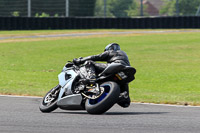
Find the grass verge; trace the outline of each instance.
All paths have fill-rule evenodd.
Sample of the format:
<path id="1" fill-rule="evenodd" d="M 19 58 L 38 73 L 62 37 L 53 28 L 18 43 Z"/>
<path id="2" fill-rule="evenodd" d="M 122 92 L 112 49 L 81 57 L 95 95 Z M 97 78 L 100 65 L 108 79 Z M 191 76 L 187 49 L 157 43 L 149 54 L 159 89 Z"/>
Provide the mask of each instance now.
<path id="1" fill-rule="evenodd" d="M 18 39 L 7 42 L 0 41 L 0 93 L 5 94 L 28 95 L 43 96 L 47 91 L 58 83 L 57 76 L 66 62 L 76 57 L 85 56 L 101 53 L 106 45 L 111 42 L 116 42 L 121 44 L 121 49 L 125 51 L 128 54 L 131 64 L 137 69 L 136 80 L 130 83 L 130 94 L 132 101 L 141 102 L 180 104 L 200 105 L 200 71 L 199 67 L 200 57 L 200 32 L 180 33 L 171 33 L 144 34 L 114 35 L 93 36 L 87 37 L 68 37 L 49 39 L 51 38 L 35 39 Z M 22 35 L 26 34 L 30 35 L 35 34 L 49 34 L 49 31 L 40 31 L 42 32 L 32 31 L 18 31 L 13 33 L 4 31 L 4 33 L 0 32 L 0 36 L 17 35 Z M 61 34 L 66 31 L 50 31 L 51 33 Z M 72 30 L 74 31 L 68 31 L 68 33 L 80 32 Z M 87 31 L 81 30 L 81 32 L 91 32 Z"/>

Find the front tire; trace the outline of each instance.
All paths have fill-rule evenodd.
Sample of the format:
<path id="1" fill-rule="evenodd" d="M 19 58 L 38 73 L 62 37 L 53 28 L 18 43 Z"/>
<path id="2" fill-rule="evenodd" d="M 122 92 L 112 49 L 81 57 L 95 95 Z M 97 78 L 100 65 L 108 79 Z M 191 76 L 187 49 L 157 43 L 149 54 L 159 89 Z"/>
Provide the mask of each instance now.
<path id="1" fill-rule="evenodd" d="M 99 98 L 95 99 L 87 99 L 85 105 L 85 107 L 88 113 L 93 114 L 102 114 L 104 113 L 112 107 L 118 100 L 120 92 L 120 89 L 118 84 L 114 82 L 106 82 L 102 84 L 101 83 L 100 87 L 104 87 L 104 91 L 102 95 Z"/>
<path id="2" fill-rule="evenodd" d="M 57 85 L 57 86 L 51 89 L 43 98 L 41 102 L 39 107 L 40 111 L 44 113 L 48 113 L 53 111 L 58 108 L 57 103 L 59 92 L 61 87 L 59 86 L 61 85 Z"/>

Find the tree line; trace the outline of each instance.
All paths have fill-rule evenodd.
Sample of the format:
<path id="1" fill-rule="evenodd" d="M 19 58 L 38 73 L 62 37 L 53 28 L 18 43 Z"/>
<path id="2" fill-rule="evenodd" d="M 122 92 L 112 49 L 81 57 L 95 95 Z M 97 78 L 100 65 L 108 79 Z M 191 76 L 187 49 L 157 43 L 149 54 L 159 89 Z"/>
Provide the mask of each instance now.
<path id="1" fill-rule="evenodd" d="M 160 9 L 160 14 L 163 15 L 167 15 L 171 16 L 178 15 L 184 16 L 195 15 L 197 12 L 199 8 L 200 10 L 200 0 L 163 0 L 165 3 L 161 10 Z"/>
<path id="2" fill-rule="evenodd" d="M 140 6 L 141 6 L 139 2 L 135 0 L 68 0 L 69 3 L 68 7 L 68 15 L 69 17 L 80 16 L 84 16 L 115 17 L 129 17 L 140 16 Z M 36 17 L 40 17 L 56 16 L 54 17 L 62 16 L 66 16 L 66 0 L 31 0 L 31 16 Z M 164 4 L 161 9 L 159 15 L 167 15 L 171 16 L 178 15 L 195 15 L 199 8 L 200 11 L 200 0 L 161 0 L 165 3 Z M 27 7 L 28 0 L 0 0 L 0 16 L 27 16 L 28 12 L 28 5 Z M 143 9 L 144 15 L 148 16 L 148 13 L 146 11 L 146 7 L 144 4 Z"/>

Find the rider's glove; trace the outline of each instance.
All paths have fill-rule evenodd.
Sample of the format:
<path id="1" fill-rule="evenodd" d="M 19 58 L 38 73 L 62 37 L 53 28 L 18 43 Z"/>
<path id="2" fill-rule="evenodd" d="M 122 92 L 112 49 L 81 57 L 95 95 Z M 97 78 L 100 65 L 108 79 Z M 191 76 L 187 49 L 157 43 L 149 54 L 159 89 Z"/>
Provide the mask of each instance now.
<path id="1" fill-rule="evenodd" d="M 76 57 L 74 60 L 73 58 L 73 62 L 75 65 L 79 65 L 83 63 L 84 62 L 80 59 L 82 58 L 78 58 L 78 60 Z"/>

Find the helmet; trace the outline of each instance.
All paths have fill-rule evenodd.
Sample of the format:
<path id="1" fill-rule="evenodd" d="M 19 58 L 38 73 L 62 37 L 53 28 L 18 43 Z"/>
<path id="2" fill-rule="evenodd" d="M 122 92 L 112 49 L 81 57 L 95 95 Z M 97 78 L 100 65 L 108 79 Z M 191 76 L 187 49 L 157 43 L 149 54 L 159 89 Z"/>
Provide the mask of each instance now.
<path id="1" fill-rule="evenodd" d="M 104 51 L 114 50 L 115 51 L 120 50 L 120 48 L 119 44 L 115 43 L 111 43 L 106 46 Z"/>

